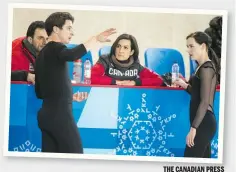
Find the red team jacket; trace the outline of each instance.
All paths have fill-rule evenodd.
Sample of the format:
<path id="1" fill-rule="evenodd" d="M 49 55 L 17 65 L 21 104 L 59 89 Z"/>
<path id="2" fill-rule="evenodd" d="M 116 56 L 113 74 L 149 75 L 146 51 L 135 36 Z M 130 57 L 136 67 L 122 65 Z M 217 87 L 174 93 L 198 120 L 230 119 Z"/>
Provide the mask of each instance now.
<path id="1" fill-rule="evenodd" d="M 11 70 L 14 71 L 18 70 L 22 70 L 30 72 L 34 71 L 33 67 L 29 64 L 32 63 L 33 65 L 35 61 L 35 57 L 33 57 L 29 51 L 24 47 L 22 42 L 25 38 L 26 37 L 22 37 L 15 39 L 12 43 L 12 53 L 11 66 Z"/>
<path id="2" fill-rule="evenodd" d="M 138 62 L 137 61 L 133 63 L 133 64 L 126 68 L 115 65 L 108 56 L 104 56 L 100 57 L 97 63 L 92 67 L 91 76 L 91 84 L 106 85 L 111 85 L 114 81 L 115 80 L 132 80 L 136 81 L 138 80 L 139 85 L 146 86 L 159 86 L 163 85 L 163 81 L 161 77 L 156 73 L 144 67 Z"/>

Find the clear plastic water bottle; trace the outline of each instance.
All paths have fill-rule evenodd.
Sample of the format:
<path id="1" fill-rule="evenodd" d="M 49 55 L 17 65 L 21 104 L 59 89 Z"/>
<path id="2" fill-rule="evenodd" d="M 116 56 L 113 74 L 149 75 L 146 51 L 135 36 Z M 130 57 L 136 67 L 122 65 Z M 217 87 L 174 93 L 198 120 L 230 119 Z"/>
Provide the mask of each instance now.
<path id="1" fill-rule="evenodd" d="M 74 61 L 73 74 L 73 79 L 75 83 L 81 83 L 82 79 L 82 63 L 81 59 Z"/>
<path id="2" fill-rule="evenodd" d="M 172 65 L 172 86 L 175 87 L 177 86 L 174 84 L 173 83 L 175 81 L 178 79 L 179 79 L 179 66 L 177 62 L 176 62 Z"/>
<path id="3" fill-rule="evenodd" d="M 32 63 L 29 63 L 29 70 L 30 72 L 34 72 L 34 67 Z"/>
<path id="4" fill-rule="evenodd" d="M 91 67 L 92 67 L 91 63 L 89 59 L 86 59 L 85 63 L 84 64 L 84 84 L 91 84 Z"/>

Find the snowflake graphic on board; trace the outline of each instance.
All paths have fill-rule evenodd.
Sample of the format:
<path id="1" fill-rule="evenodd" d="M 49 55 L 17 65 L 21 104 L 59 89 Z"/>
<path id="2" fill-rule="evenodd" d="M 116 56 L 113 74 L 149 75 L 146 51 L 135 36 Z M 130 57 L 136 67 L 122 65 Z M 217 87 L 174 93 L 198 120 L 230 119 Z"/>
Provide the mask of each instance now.
<path id="1" fill-rule="evenodd" d="M 17 152 L 41 152 L 41 148 L 36 148 L 38 147 L 33 144 L 28 140 L 26 141 L 24 141 L 26 142 L 14 148 L 13 150 Z"/>
<path id="2" fill-rule="evenodd" d="M 111 133 L 115 138 L 116 136 L 118 141 L 118 145 L 116 148 L 116 154 L 121 155 L 130 155 L 137 156 L 135 155 L 144 156 L 176 156 L 171 151 L 167 149 L 165 145 L 168 138 L 170 137 L 174 137 L 173 133 L 167 133 L 164 128 L 174 119 L 176 118 L 176 113 L 164 118 L 157 113 L 160 108 L 160 105 L 156 106 L 153 106 L 153 109 L 149 110 L 147 106 L 146 95 L 147 94 L 143 93 L 141 99 L 141 108 L 134 108 L 129 104 L 127 104 L 127 114 L 121 116 L 117 116 L 118 126 L 118 133 Z"/>
<path id="3" fill-rule="evenodd" d="M 150 149 L 151 146 L 157 135 L 153 127 L 152 128 L 152 123 L 149 121 L 135 121 L 135 122 L 132 127 L 128 134 L 129 137 L 134 148 L 137 149 Z M 148 130 L 145 130 L 145 126 L 149 126 L 151 127 L 151 131 L 147 129 Z M 132 137 L 132 135 L 134 132 L 136 136 L 134 137 Z M 150 141 L 151 139 L 151 143 Z"/>

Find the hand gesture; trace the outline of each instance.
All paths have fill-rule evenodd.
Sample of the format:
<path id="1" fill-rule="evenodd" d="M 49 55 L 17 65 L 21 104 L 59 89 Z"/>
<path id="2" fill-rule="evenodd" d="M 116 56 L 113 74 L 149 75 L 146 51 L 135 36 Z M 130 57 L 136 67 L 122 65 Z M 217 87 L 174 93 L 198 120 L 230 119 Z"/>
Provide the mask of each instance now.
<path id="1" fill-rule="evenodd" d="M 73 94 L 73 100 L 78 102 L 82 102 L 82 101 L 87 99 L 88 95 L 88 93 L 86 92 L 75 92 L 77 93 Z"/>
<path id="2" fill-rule="evenodd" d="M 112 28 L 111 28 L 109 29 L 108 29 L 104 31 L 96 36 L 97 41 L 102 42 L 111 42 L 111 40 L 107 38 L 110 37 L 108 36 L 115 34 L 116 33 L 116 29 Z"/>

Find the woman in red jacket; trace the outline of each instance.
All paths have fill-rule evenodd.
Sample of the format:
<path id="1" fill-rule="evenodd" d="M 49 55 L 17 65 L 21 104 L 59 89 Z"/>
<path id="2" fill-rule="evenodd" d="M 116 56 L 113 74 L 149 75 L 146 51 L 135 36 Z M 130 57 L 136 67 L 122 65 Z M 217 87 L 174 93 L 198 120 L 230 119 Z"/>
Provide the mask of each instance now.
<path id="1" fill-rule="evenodd" d="M 164 85 L 163 79 L 157 74 L 141 65 L 138 58 L 139 50 L 137 42 L 134 36 L 127 34 L 121 34 L 112 45 L 110 54 L 104 55 L 100 57 L 96 64 L 92 67 L 91 80 L 91 84 L 106 85 L 119 85 L 140 86 L 159 86 Z"/>

